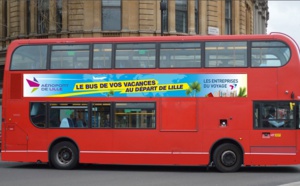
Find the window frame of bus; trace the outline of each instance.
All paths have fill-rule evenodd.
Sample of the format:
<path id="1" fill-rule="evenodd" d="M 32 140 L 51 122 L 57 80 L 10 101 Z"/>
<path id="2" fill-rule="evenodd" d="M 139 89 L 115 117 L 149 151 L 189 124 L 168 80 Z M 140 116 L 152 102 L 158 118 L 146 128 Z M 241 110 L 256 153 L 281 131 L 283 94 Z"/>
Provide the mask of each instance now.
<path id="1" fill-rule="evenodd" d="M 253 104 L 253 128 L 256 130 L 268 129 L 275 130 L 295 130 L 295 129 L 300 127 L 299 123 L 297 126 L 297 122 L 299 122 L 299 115 L 297 119 L 297 112 L 299 112 L 299 101 L 291 110 L 291 103 L 295 103 L 296 102 L 286 101 L 254 101 Z M 275 119 L 271 119 L 274 121 L 285 121 L 289 122 L 287 124 L 285 123 L 282 127 L 278 127 L 272 126 L 268 122 L 269 119 L 267 118 L 269 113 L 269 110 L 271 107 L 276 109 L 274 110 L 278 113 L 280 109 L 288 109 L 288 111 L 293 113 L 291 114 L 289 118 L 278 118 L 278 116 L 277 115 Z"/>
<path id="2" fill-rule="evenodd" d="M 178 42 L 160 42 L 159 45 L 159 55 L 158 59 L 159 63 L 158 67 L 162 69 L 171 68 L 201 68 L 202 66 L 202 58 L 203 42 L 182 42 L 176 41 Z M 180 56 L 175 54 L 177 54 L 177 52 L 183 51 L 184 54 L 189 49 L 194 49 L 194 51 L 199 51 L 198 55 L 199 57 L 199 63 L 195 63 L 199 65 L 200 66 L 183 66 L 187 64 L 185 59 L 182 63 L 178 63 L 181 65 L 182 64 L 184 65 L 182 66 L 173 65 L 177 63 L 174 63 L 176 59 L 170 59 L 173 57 Z M 163 59 L 161 58 L 165 56 L 162 56 L 163 50 L 165 50 L 167 55 L 168 54 L 171 52 L 169 51 L 174 52 L 175 55 L 172 55 L 166 56 L 166 60 L 161 60 Z M 169 65 L 163 65 L 163 61 L 166 63 L 169 63 Z M 189 55 L 189 57 L 192 56 L 195 58 L 196 55 Z M 189 47 L 184 47 L 184 46 L 192 45 Z M 181 56 L 188 56 L 183 54 L 182 54 Z M 167 59 L 168 58 L 169 56 L 169 59 Z"/>
<path id="3" fill-rule="evenodd" d="M 142 43 L 115 43 L 113 48 L 114 52 L 113 59 L 114 57 L 114 68 L 117 69 L 152 69 L 156 68 L 157 54 L 157 43 L 151 42 L 144 42 Z M 153 62 L 149 64 L 144 64 L 144 67 L 141 63 L 140 59 L 138 62 L 140 63 L 133 63 L 138 60 L 135 60 L 132 58 L 137 57 L 145 57 L 143 56 L 138 56 L 141 55 L 146 54 L 152 53 L 150 52 L 154 52 L 154 55 L 148 55 L 148 62 Z M 138 55 L 122 55 L 126 57 L 128 57 L 128 59 L 116 59 L 123 56 L 117 54 L 126 51 L 124 52 L 128 54 L 129 52 L 132 54 L 138 52 Z M 152 59 L 149 60 L 150 57 L 154 57 L 154 60 Z M 143 47 L 138 47 L 138 46 L 142 46 Z M 122 63 L 125 62 L 127 63 Z"/>
<path id="4" fill-rule="evenodd" d="M 9 67 L 11 71 L 26 70 L 45 70 L 47 69 L 49 50 L 48 45 L 45 45 L 37 44 L 35 45 L 23 45 L 19 46 L 14 50 L 12 54 L 10 63 L 10 67 Z M 25 57 L 28 57 L 30 60 L 30 57 L 29 56 L 41 57 L 42 55 L 43 59 L 42 57 L 43 60 L 36 60 L 32 61 L 35 63 L 32 64 L 39 64 L 37 63 L 34 62 L 37 62 L 43 61 L 42 66 L 41 68 L 32 68 L 32 66 L 29 68 L 14 68 L 13 65 L 15 65 L 14 59 L 18 50 L 22 50 L 20 49 L 27 49 L 27 52 L 23 52 L 27 54 L 29 54 L 28 53 L 32 55 L 26 55 Z M 35 51 L 38 51 L 35 49 L 44 49 L 43 54 L 42 54 L 38 56 L 32 54 L 38 53 Z M 24 55 L 21 55 L 19 56 L 23 58 Z M 32 47 L 34 47 L 34 51 L 33 49 L 29 49 Z M 30 47 L 29 48 L 28 50 L 26 47 Z M 31 53 L 32 52 L 34 53 Z"/>
<path id="5" fill-rule="evenodd" d="M 285 42 L 278 40 L 267 40 L 263 41 L 251 41 L 250 44 L 250 55 L 249 59 L 251 63 L 250 66 L 251 67 L 257 68 L 257 67 L 261 68 L 276 67 L 282 67 L 289 63 L 291 59 L 292 55 L 291 49 L 290 48 Z M 285 52 L 272 52 L 273 55 L 279 60 L 280 64 L 281 65 L 262 65 L 262 60 L 259 64 L 257 63 L 258 59 L 254 58 L 254 54 L 255 55 L 253 51 L 258 48 L 261 51 L 263 50 L 261 49 L 268 49 L 266 50 L 271 51 L 274 49 L 281 49 L 286 48 L 289 53 L 287 54 L 289 55 L 288 58 L 285 56 Z M 276 55 L 274 54 L 282 54 L 285 60 L 282 64 L 282 60 Z M 272 55 L 270 53 L 270 52 L 265 54 L 264 55 Z M 276 43 L 280 43 L 283 45 L 274 45 L 275 44 L 278 44 Z M 260 52 L 260 56 L 263 56 L 262 52 Z M 261 45 L 258 44 L 261 43 Z M 273 44 L 272 46 L 272 43 L 275 43 Z M 266 60 L 268 60 L 267 57 Z M 253 45 L 256 44 L 258 45 Z M 260 59 L 261 60 L 262 58 L 260 58 Z"/>
<path id="6" fill-rule="evenodd" d="M 96 106 L 99 105 L 105 107 L 107 107 L 108 103 L 110 108 L 106 109 L 107 110 L 103 109 L 101 110 L 104 112 L 100 113 L 100 111 L 95 117 L 99 118 L 98 119 L 100 121 L 93 121 L 97 119 L 91 119 L 91 127 L 91 128 L 110 129 L 155 129 L 156 127 L 156 120 L 157 114 L 156 116 L 157 111 L 156 102 L 123 102 L 117 101 L 115 102 L 92 102 L 91 105 L 91 111 L 97 110 L 97 111 L 102 109 L 95 109 L 93 108 L 101 108 Z M 118 127 L 116 126 L 119 124 L 121 125 L 120 120 L 117 120 L 117 115 L 125 115 L 126 112 L 121 113 L 117 113 L 117 109 L 122 109 L 117 107 L 118 104 L 124 105 L 128 105 L 145 104 L 152 105 L 152 107 L 147 108 L 152 109 L 152 113 L 154 113 L 154 119 L 152 115 L 152 119 L 154 120 L 154 126 L 150 127 L 129 127 L 130 124 L 133 124 L 128 122 L 128 127 Z M 126 109 L 131 110 L 143 110 L 145 106 L 144 107 L 128 108 Z M 109 124 L 105 124 L 106 116 L 107 115 L 109 115 Z M 91 118 L 94 116 L 94 113 L 91 113 Z M 96 123 L 98 124 L 93 124 Z"/>
<path id="7" fill-rule="evenodd" d="M 170 67 L 161 67 L 161 50 L 164 49 L 160 46 L 166 44 L 179 43 L 177 42 L 163 42 L 149 43 L 145 42 L 146 43 L 105 43 L 83 44 L 71 44 L 67 45 L 63 44 L 61 45 L 57 44 L 53 45 L 24 45 L 20 46 L 14 50 L 13 54 L 11 59 L 10 70 L 38 70 L 55 69 L 51 67 L 52 63 L 52 58 L 53 51 L 68 52 L 74 52 L 74 50 L 70 51 L 66 48 L 63 50 L 53 50 L 53 47 L 58 46 L 74 46 L 72 47 L 81 46 L 86 46 L 85 51 L 89 52 L 85 57 L 89 58 L 88 59 L 85 67 L 79 69 L 88 69 L 92 67 L 94 69 L 99 69 L 94 67 L 94 47 L 101 44 L 105 45 L 107 44 L 111 46 L 111 65 L 102 69 L 111 69 L 112 67 L 116 68 L 116 58 L 117 46 L 123 44 L 128 45 L 128 44 L 132 45 L 136 44 L 138 45 L 151 44 L 153 45 L 151 49 L 156 53 L 152 56 L 156 59 L 152 60 L 154 64 L 148 68 L 172 68 Z M 233 68 L 254 67 L 281 67 L 287 64 L 290 60 L 292 55 L 290 47 L 286 43 L 282 41 L 276 40 L 268 40 L 264 41 L 221 41 L 224 42 L 247 42 L 247 66 L 238 66 Z M 43 68 L 14 68 L 14 58 L 19 49 L 25 47 L 24 50 L 27 47 L 36 47 L 40 48 L 43 46 L 44 59 Z M 283 55 L 282 56 L 280 61 L 280 65 L 262 66 L 254 65 L 255 58 L 254 60 L 253 52 L 256 48 L 275 49 L 283 49 L 286 51 L 279 53 Z M 206 43 L 213 42 L 212 41 L 197 42 L 200 43 L 200 59 L 201 63 L 199 68 L 204 67 L 211 68 L 215 68 L 217 67 L 207 66 L 207 58 Z M 77 69 L 72 67 L 73 68 L 54 68 L 57 69 Z M 196 42 L 184 42 L 183 44 L 198 43 Z M 263 45 L 254 46 L 260 43 L 265 43 Z M 284 58 L 283 64 L 281 62 Z M 185 67 L 179 67 L 180 68 L 185 68 Z M 75 50 L 80 50 L 79 48 Z M 29 51 L 34 51 L 33 49 Z M 129 68 L 134 68 L 133 66 Z M 140 67 L 141 69 L 145 67 Z M 191 67 L 193 68 L 197 68 L 197 67 Z M 192 68 L 190 67 L 186 67 L 187 68 Z"/>
<path id="8" fill-rule="evenodd" d="M 87 102 L 49 102 L 47 106 L 48 110 L 47 114 L 48 122 L 49 123 L 48 128 L 88 128 L 89 118 L 89 103 Z M 51 118 L 53 118 L 53 115 L 51 115 L 51 111 L 55 111 L 58 110 L 59 112 L 58 117 L 59 115 L 59 126 L 52 126 L 51 123 L 55 121 Z M 67 126 L 61 127 L 63 119 L 66 119 L 70 121 L 68 121 L 69 126 Z M 64 112 L 69 112 L 69 116 L 67 118 L 67 113 L 63 114 L 61 113 L 61 109 L 62 111 L 63 109 L 67 111 Z M 85 119 L 85 114 L 87 114 L 87 116 Z M 64 115 L 63 118 L 61 116 Z M 78 122 L 81 121 L 81 123 Z M 84 109 L 83 111 L 81 110 Z"/>
<path id="9" fill-rule="evenodd" d="M 90 68 L 91 58 L 91 44 L 53 44 L 55 45 L 51 45 L 50 55 L 49 64 L 50 62 L 49 69 L 54 70 L 61 70 L 88 69 Z M 60 62 L 60 67 L 57 67 L 53 66 L 57 61 Z M 80 52 L 87 52 L 87 55 L 82 56 Z M 87 60 L 80 61 L 78 58 L 87 58 Z M 61 54 L 61 55 L 56 56 L 56 53 Z M 65 65 L 69 63 L 69 67 Z M 57 57 L 58 60 L 54 61 Z M 62 54 L 66 54 L 67 55 L 62 55 Z"/>
<path id="10" fill-rule="evenodd" d="M 48 127 L 47 122 L 48 118 L 47 117 L 48 110 L 47 103 L 45 102 L 30 102 L 29 105 L 29 109 L 28 107 L 29 113 L 29 119 L 31 123 L 34 127 L 41 128 L 46 128 Z M 34 109 L 34 108 L 36 104 L 41 105 L 45 106 L 44 107 L 44 113 L 41 113 L 39 107 L 38 110 Z M 35 122 L 33 118 L 36 117 L 36 119 L 39 115 L 43 116 L 41 115 L 44 114 L 44 117 L 43 122 L 39 121 Z M 40 114 L 37 114 L 38 113 Z"/>
<path id="11" fill-rule="evenodd" d="M 118 129 L 118 128 L 123 129 L 156 129 L 157 123 L 156 125 L 157 117 L 156 119 L 157 115 L 156 116 L 157 111 L 156 102 L 114 102 L 113 107 L 113 115 L 114 113 L 113 122 L 113 128 Z M 116 122 L 117 118 L 117 115 L 125 115 L 127 116 L 125 117 L 129 119 L 127 120 L 131 120 L 130 116 L 132 111 L 137 112 L 132 114 L 135 115 L 141 115 L 140 119 L 141 121 L 140 125 L 142 126 L 143 124 L 143 119 L 145 123 L 145 119 L 143 115 L 147 115 L 149 114 L 151 118 L 150 125 L 146 121 L 146 127 L 138 127 L 138 122 L 136 122 L 136 127 L 131 127 L 129 126 L 134 124 L 133 123 L 129 121 L 128 122 L 128 127 L 122 127 L 121 125 L 122 125 L 125 126 L 120 121 Z M 124 112 L 123 113 L 119 113 L 116 109 L 124 110 Z M 119 127 L 115 127 L 118 123 L 121 126 Z M 137 113 L 138 109 L 142 113 Z M 147 121 L 149 120 L 148 116 L 146 116 Z M 146 111 L 146 113 L 142 114 L 143 111 Z M 126 108 L 121 106 L 129 106 Z M 140 107 L 135 105 L 141 105 Z M 154 121 L 154 127 L 153 124 L 153 119 Z M 149 110 L 153 112 L 148 112 Z M 124 120 L 124 116 L 123 117 L 122 119 Z M 128 112 L 129 114 L 126 115 Z M 119 105 L 120 107 L 117 106 Z"/>
<path id="12" fill-rule="evenodd" d="M 92 45 L 92 69 L 111 69 L 113 65 L 114 44 L 112 43 L 96 43 Z M 101 53 L 105 54 L 106 51 L 104 50 L 110 50 L 109 55 L 104 55 L 102 56 L 104 59 L 104 64 L 101 63 L 101 60 L 95 59 L 101 56 L 98 55 L 94 55 L 97 54 Z M 108 56 L 109 62 L 109 64 L 106 63 L 105 60 Z M 100 48 L 96 46 L 98 46 L 103 46 Z M 108 47 L 106 48 L 105 46 L 110 46 L 110 48 Z M 99 65 L 98 66 L 98 67 L 95 66 Z M 95 51 L 98 50 L 100 51 Z"/>
<path id="13" fill-rule="evenodd" d="M 207 68 L 247 68 L 248 66 L 248 49 L 249 51 L 248 41 L 244 40 L 240 40 L 242 41 L 207 41 L 203 42 L 205 43 L 204 49 L 205 51 L 204 62 L 204 66 Z M 232 61 L 235 63 L 236 60 L 243 60 L 243 65 L 239 66 L 235 66 L 235 64 L 231 65 L 228 64 Z M 241 54 L 236 55 L 235 54 L 237 50 L 236 48 L 240 48 L 238 47 L 243 47 L 242 50 L 243 50 Z M 238 56 L 240 55 L 244 55 L 243 59 L 236 58 L 232 58 L 232 56 Z M 211 56 L 216 56 L 216 59 L 214 59 L 208 58 Z M 211 61 L 215 60 L 215 66 L 211 64 Z M 222 56 L 224 58 L 219 59 L 218 56 Z M 233 43 L 239 44 L 238 46 L 232 44 L 235 44 Z M 211 55 L 208 51 L 212 51 Z M 234 55 L 230 55 L 233 51 Z M 219 54 L 220 50 L 223 53 Z M 213 49 L 208 49 L 208 48 L 212 48 Z M 226 62 L 223 60 L 227 60 Z M 234 48 L 231 50 L 229 49 Z M 245 45 L 241 45 L 241 44 L 243 44 Z"/>
<path id="14" fill-rule="evenodd" d="M 113 129 L 156 129 L 157 123 L 157 108 L 156 102 L 123 102 L 117 101 L 119 102 L 29 102 L 29 116 L 31 124 L 35 127 L 40 128 L 46 128 L 55 129 L 60 128 L 83 129 L 89 128 L 96 129 L 108 129 L 106 128 Z M 131 105 L 142 104 L 146 104 L 150 105 L 147 108 L 151 110 L 151 121 L 152 127 L 115 127 L 115 124 L 117 104 L 127 104 Z M 58 114 L 59 120 L 56 126 L 51 125 L 51 121 L 53 117 L 51 114 L 51 109 L 59 109 L 61 108 L 66 109 L 71 108 L 78 109 L 84 109 L 81 107 L 85 107 L 86 110 L 84 114 L 87 114 L 87 117 L 83 118 L 81 114 L 80 118 L 86 122 L 85 127 L 76 127 L 76 125 L 67 127 L 61 127 L 62 122 L 61 113 Z M 110 121 L 112 125 L 109 127 L 101 127 L 100 125 L 97 127 L 93 127 L 92 122 L 93 124 L 93 109 L 95 104 L 109 104 L 109 113 L 111 117 Z M 42 105 L 44 106 L 43 113 L 37 115 L 32 112 L 39 113 L 40 110 L 33 110 L 34 104 Z M 39 126 L 42 122 L 34 122 L 33 118 L 42 114 L 44 115 L 43 120 L 43 126 Z M 146 106 L 142 107 L 137 107 L 132 110 L 138 109 L 142 110 Z M 71 114 L 67 117 L 71 119 Z M 58 107 L 60 108 L 51 108 L 52 107 Z M 74 111 L 73 114 L 77 114 Z M 131 109 L 133 108 L 128 108 Z"/>

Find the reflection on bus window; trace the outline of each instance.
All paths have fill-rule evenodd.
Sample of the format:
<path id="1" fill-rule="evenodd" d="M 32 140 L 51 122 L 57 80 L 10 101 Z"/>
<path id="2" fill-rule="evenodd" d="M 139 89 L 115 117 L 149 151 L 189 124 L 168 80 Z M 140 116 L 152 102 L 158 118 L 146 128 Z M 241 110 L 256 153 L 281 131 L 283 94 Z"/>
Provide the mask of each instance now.
<path id="1" fill-rule="evenodd" d="M 155 44 L 149 43 L 142 43 L 140 44 L 117 44 L 116 47 L 116 51 L 115 68 L 155 68 L 156 55 Z"/>
<path id="2" fill-rule="evenodd" d="M 162 68 L 184 68 L 197 67 L 201 67 L 201 52 L 200 43 L 163 43 L 161 44 L 160 57 L 160 63 L 159 67 Z"/>
<path id="3" fill-rule="evenodd" d="M 114 124 L 115 128 L 155 128 L 155 104 L 153 103 L 116 103 L 115 108 L 115 122 Z"/>
<path id="4" fill-rule="evenodd" d="M 246 67 L 247 65 L 247 42 L 206 42 L 205 45 L 205 66 L 208 67 Z"/>
<path id="5" fill-rule="evenodd" d="M 30 70 L 39 69 L 46 69 L 47 55 L 47 46 L 45 45 L 35 45 L 33 46 L 22 46 L 16 49 L 12 57 L 11 65 L 10 69 L 13 70 L 27 70 L 32 69 Z"/>
<path id="6" fill-rule="evenodd" d="M 94 46 L 93 63 L 93 68 L 98 69 L 105 68 L 103 69 L 110 68 L 111 68 L 111 64 L 112 64 L 111 60 L 112 50 L 112 44 L 95 44 Z"/>
<path id="7" fill-rule="evenodd" d="M 53 45 L 52 48 L 50 64 L 50 68 L 53 69 L 85 69 L 89 68 L 89 45 Z"/>
<path id="8" fill-rule="evenodd" d="M 112 127 L 111 114 L 111 103 L 94 103 L 92 106 L 92 116 L 91 127 L 94 128 L 110 128 Z"/>
<path id="9" fill-rule="evenodd" d="M 42 127 L 42 128 L 46 127 L 46 108 L 45 103 L 31 103 L 30 106 L 30 117 L 33 124 L 38 127 Z"/>
<path id="10" fill-rule="evenodd" d="M 49 117 L 50 121 L 50 125 L 49 127 L 72 128 L 83 128 L 88 127 L 88 105 L 85 103 L 51 103 L 50 106 L 50 113 Z"/>
<path id="11" fill-rule="evenodd" d="M 152 129 L 156 128 L 156 107 L 155 103 L 146 103 L 142 102 L 136 103 L 129 102 L 115 103 L 108 102 L 86 103 L 47 103 L 49 104 L 43 103 L 35 102 L 30 104 L 30 117 L 33 124 L 38 127 L 61 128 L 83 128 L 106 129 L 118 128 L 147 129 L 145 128 Z"/>
<path id="12" fill-rule="evenodd" d="M 277 67 L 285 65 L 289 60 L 291 55 L 290 50 L 284 43 L 271 41 L 269 42 L 252 42 L 251 53 L 251 66 L 254 67 Z"/>
<path id="13" fill-rule="evenodd" d="M 254 128 L 266 128 L 279 129 L 277 128 L 294 129 L 295 127 L 295 123 L 294 116 L 295 110 L 292 106 L 291 108 L 290 102 L 255 102 L 254 105 L 255 110 L 254 113 Z"/>

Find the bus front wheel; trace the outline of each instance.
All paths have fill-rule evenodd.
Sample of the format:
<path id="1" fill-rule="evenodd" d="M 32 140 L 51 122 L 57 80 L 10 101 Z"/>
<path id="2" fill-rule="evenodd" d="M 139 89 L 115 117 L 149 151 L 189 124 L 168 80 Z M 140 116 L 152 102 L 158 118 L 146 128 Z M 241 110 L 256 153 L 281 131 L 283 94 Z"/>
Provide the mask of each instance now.
<path id="1" fill-rule="evenodd" d="M 242 153 L 240 149 L 235 145 L 230 143 L 226 143 L 217 147 L 214 152 L 213 157 L 213 161 L 217 169 L 221 172 L 233 172 L 238 171 L 242 164 Z"/>
<path id="2" fill-rule="evenodd" d="M 75 168 L 78 164 L 79 154 L 78 156 L 78 151 L 76 147 L 73 143 L 66 141 L 62 141 L 64 142 L 60 142 L 54 145 L 51 151 L 50 157 L 51 159 L 51 163 L 55 168 L 60 169 L 71 169 Z"/>

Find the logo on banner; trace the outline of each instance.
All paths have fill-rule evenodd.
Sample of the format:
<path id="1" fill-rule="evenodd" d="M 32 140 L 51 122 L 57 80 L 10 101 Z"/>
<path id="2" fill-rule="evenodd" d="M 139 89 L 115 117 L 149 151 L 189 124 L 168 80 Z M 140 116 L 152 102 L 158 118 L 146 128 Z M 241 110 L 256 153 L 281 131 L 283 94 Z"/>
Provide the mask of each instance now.
<path id="1" fill-rule="evenodd" d="M 28 79 L 26 79 L 27 82 L 30 87 L 33 88 L 31 92 L 32 93 L 38 89 L 40 85 L 36 78 L 34 76 L 33 81 Z"/>

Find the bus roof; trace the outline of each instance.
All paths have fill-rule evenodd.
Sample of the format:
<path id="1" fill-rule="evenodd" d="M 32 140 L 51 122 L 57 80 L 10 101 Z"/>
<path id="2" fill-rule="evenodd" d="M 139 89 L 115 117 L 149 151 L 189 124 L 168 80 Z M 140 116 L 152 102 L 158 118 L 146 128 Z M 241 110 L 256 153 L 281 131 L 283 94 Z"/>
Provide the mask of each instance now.
<path id="1" fill-rule="evenodd" d="M 284 34 L 280 33 L 273 33 L 266 35 L 208 35 L 202 36 L 204 35 L 184 36 L 150 36 L 128 37 L 109 37 L 87 38 L 62 38 L 40 39 L 21 39 L 15 40 L 11 43 L 22 44 L 43 44 L 47 43 L 52 44 L 64 44 L 68 43 L 72 44 L 77 43 L 83 43 L 110 42 L 114 42 L 118 43 L 123 42 L 153 42 L 170 41 L 168 42 L 177 41 L 193 41 L 197 40 L 202 41 L 212 41 L 216 40 L 220 41 L 241 40 L 282 40 L 286 42 L 288 41 L 292 42 L 293 40 L 292 38 Z"/>

